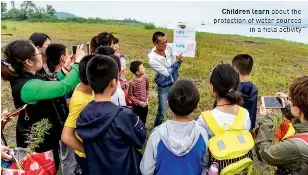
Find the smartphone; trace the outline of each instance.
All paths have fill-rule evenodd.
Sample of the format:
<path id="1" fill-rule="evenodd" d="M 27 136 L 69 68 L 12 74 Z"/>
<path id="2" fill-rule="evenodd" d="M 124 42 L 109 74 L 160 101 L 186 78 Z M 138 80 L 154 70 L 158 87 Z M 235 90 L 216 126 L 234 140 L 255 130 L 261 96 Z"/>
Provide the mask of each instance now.
<path id="1" fill-rule="evenodd" d="M 24 105 L 21 107 L 15 110 L 11 113 L 4 117 L 4 118 L 8 118 L 14 116 L 18 114 L 22 111 L 26 109 L 27 105 L 26 103 L 25 105 Z"/>
<path id="2" fill-rule="evenodd" d="M 76 53 L 77 47 L 77 45 L 72 45 L 72 52 L 75 56 Z"/>
<path id="3" fill-rule="evenodd" d="M 276 109 L 285 108 L 285 104 L 283 99 L 279 97 L 271 96 L 262 96 L 261 98 L 262 104 L 266 107 L 264 108 L 272 109 Z"/>
<path id="4" fill-rule="evenodd" d="M 87 54 L 90 54 L 90 44 L 91 43 L 87 42 Z"/>

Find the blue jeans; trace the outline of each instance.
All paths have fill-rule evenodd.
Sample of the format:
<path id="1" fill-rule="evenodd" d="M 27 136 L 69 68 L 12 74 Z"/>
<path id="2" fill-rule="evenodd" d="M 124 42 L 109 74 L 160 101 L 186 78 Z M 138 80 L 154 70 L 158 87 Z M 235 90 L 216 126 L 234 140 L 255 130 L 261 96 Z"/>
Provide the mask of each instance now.
<path id="1" fill-rule="evenodd" d="M 158 94 L 158 110 L 154 124 L 154 127 L 159 126 L 161 124 L 162 124 L 163 119 L 165 114 L 166 114 L 167 108 L 167 99 L 168 93 L 172 85 L 168 85 L 170 86 L 160 87 L 158 86 L 157 90 Z"/>

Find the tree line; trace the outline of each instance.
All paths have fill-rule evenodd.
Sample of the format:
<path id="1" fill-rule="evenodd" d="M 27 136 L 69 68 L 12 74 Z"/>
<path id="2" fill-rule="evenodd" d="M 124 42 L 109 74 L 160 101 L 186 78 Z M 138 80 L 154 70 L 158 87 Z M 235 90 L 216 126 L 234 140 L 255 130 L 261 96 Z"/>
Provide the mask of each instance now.
<path id="1" fill-rule="evenodd" d="M 57 13 L 53 6 L 47 4 L 46 7 L 39 7 L 34 4 L 33 1 L 25 1 L 21 4 L 20 9 L 14 8 L 13 8 L 9 10 L 7 8 L 7 3 L 1 2 L 1 19 L 4 20 L 24 21 L 35 22 L 67 22 L 88 23 L 104 23 L 131 24 L 145 24 L 141 22 L 130 18 L 122 20 L 113 20 L 97 18 L 90 18 L 76 17 L 72 17 L 62 18 L 64 19 L 57 18 L 56 13 Z"/>

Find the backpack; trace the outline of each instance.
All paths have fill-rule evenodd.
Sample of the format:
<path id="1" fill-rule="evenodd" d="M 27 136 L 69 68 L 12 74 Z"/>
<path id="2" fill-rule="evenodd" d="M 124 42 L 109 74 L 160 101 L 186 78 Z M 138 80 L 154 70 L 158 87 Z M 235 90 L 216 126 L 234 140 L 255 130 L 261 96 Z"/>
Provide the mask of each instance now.
<path id="1" fill-rule="evenodd" d="M 234 175 L 238 174 L 243 175 L 251 175 L 253 168 L 252 153 L 251 151 L 254 146 L 254 142 L 253 138 L 251 134 L 248 130 L 244 130 L 243 127 L 245 120 L 245 109 L 239 106 L 238 107 L 238 112 L 232 125 L 231 125 L 229 130 L 225 131 L 225 129 L 219 126 L 215 119 L 211 113 L 211 111 L 206 111 L 202 113 L 203 118 L 214 135 L 213 137 L 209 139 L 208 145 L 212 158 L 212 162 L 218 163 L 220 172 L 220 175 Z"/>
<path id="2" fill-rule="evenodd" d="M 293 134 L 289 136 L 285 136 L 282 140 L 295 139 L 300 140 L 306 144 L 308 145 L 308 133 L 304 133 L 296 134 L 294 136 L 294 132 Z M 276 174 L 279 175 L 290 175 L 293 173 L 291 172 L 293 171 L 289 170 L 279 167 L 277 167 Z M 308 173 L 308 167 L 304 167 L 304 168 L 299 170 L 299 175 L 303 175 Z"/>

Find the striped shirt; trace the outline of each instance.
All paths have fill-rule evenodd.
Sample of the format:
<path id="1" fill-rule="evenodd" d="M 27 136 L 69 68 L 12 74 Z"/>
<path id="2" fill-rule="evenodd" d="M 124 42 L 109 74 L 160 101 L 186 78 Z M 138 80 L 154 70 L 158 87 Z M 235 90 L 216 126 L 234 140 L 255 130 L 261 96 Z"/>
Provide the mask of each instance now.
<path id="1" fill-rule="evenodd" d="M 134 77 L 129 84 L 128 93 L 128 97 L 132 102 L 135 106 L 136 105 L 140 106 L 140 102 L 145 102 L 149 100 L 149 92 L 150 92 L 149 88 L 149 84 L 148 77 L 144 75 L 140 78 Z"/>

